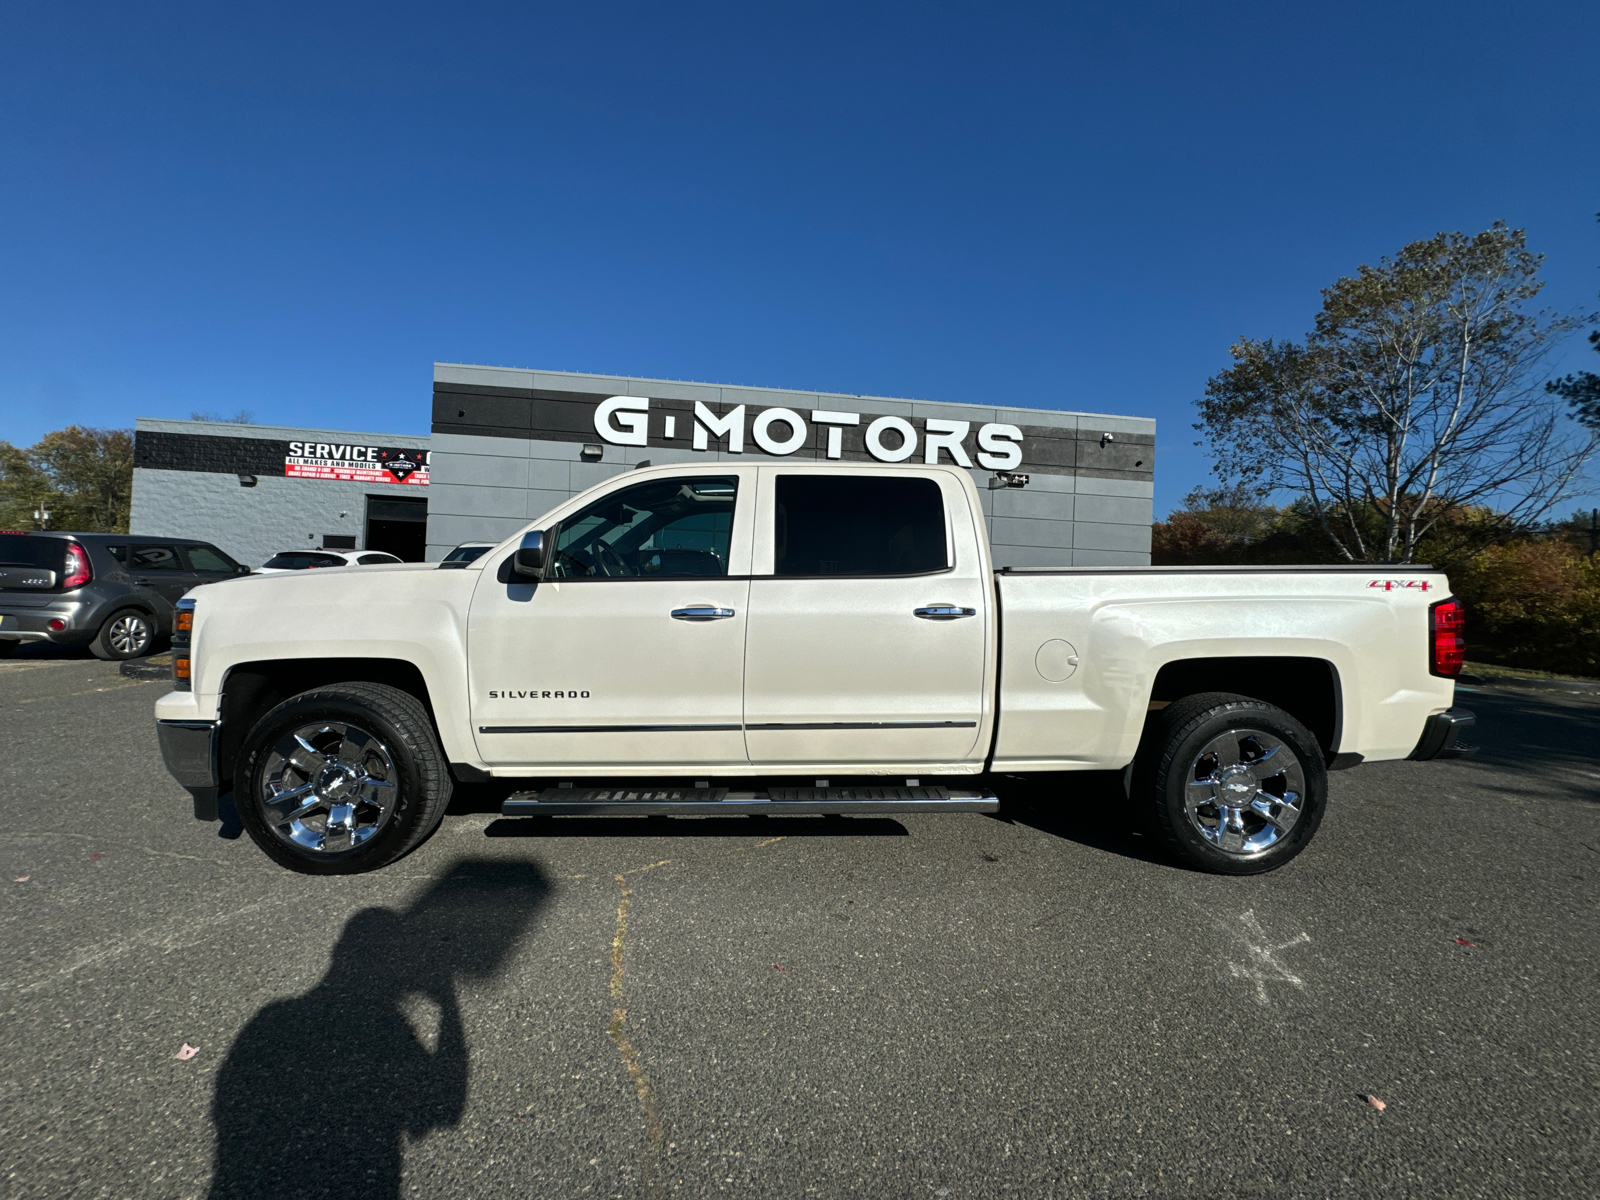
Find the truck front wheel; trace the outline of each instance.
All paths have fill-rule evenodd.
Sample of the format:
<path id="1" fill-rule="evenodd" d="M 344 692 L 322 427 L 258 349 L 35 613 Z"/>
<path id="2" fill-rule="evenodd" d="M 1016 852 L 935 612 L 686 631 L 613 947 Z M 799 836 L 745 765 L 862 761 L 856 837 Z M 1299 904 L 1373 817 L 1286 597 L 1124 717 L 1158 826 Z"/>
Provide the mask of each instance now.
<path id="1" fill-rule="evenodd" d="M 1327 800 L 1327 775 L 1320 747 L 1308 730 L 1286 711 L 1257 700 L 1221 692 L 1186 696 L 1152 715 L 1133 777 L 1134 800 L 1143 806 L 1150 830 L 1174 855 L 1207 872 L 1239 875 L 1263 873 L 1283 865 L 1307 846 L 1320 824 Z"/>
<path id="2" fill-rule="evenodd" d="M 448 767 L 426 710 L 414 696 L 386 685 L 352 681 L 318 688 L 285 700 L 258 721 L 242 745 L 233 787 L 240 820 L 258 846 L 278 864 L 309 875 L 353 874 L 377 869 L 410 851 L 436 829 L 450 800 L 451 782 Z"/>

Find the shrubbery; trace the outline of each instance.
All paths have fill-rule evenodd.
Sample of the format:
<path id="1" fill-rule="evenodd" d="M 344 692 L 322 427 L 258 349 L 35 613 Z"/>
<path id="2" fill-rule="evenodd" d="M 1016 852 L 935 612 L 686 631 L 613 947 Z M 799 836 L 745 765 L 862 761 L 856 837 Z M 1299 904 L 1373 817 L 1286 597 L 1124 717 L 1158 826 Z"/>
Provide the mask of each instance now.
<path id="1" fill-rule="evenodd" d="M 1509 666 L 1567 674 L 1600 675 L 1600 558 L 1580 552 L 1569 538 L 1557 536 L 1493 546 L 1450 567 L 1451 586 L 1468 608 L 1467 642 L 1470 658 Z"/>
<path id="2" fill-rule="evenodd" d="M 1600 676 L 1600 556 L 1590 554 L 1587 513 L 1543 534 L 1525 535 L 1480 548 L 1486 531 L 1494 526 L 1494 513 L 1465 508 L 1440 521 L 1416 557 L 1448 570 L 1454 594 L 1467 606 L 1468 656 L 1477 661 L 1556 673 Z M 1152 562 L 1157 565 L 1278 565 L 1344 562 L 1304 501 L 1281 508 L 1254 504 L 1241 494 L 1197 492 L 1153 529 Z"/>

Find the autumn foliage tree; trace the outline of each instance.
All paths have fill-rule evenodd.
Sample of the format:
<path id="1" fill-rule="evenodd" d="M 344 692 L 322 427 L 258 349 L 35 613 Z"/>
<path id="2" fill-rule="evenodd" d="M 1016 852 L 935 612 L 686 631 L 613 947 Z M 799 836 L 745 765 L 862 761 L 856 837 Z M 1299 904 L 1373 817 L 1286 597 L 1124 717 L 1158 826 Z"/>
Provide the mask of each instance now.
<path id="1" fill-rule="evenodd" d="M 0 527 L 15 529 L 51 528 L 87 532 L 126 532 L 128 527 L 133 465 L 133 431 L 70 427 L 47 434 L 34 446 L 24 449 L 0 441 Z M 42 509 L 51 513 L 47 523 L 33 516 Z"/>
<path id="2" fill-rule="evenodd" d="M 1572 421 L 1564 397 L 1546 389 L 1539 369 L 1557 342 L 1584 323 L 1584 317 L 1529 310 L 1541 289 L 1541 257 L 1527 250 L 1524 233 L 1499 223 L 1480 234 L 1440 233 L 1326 288 L 1313 331 L 1300 341 L 1242 339 L 1231 348 L 1234 364 L 1209 380 L 1196 423 L 1223 489 L 1296 497 L 1305 504 L 1338 558 L 1348 561 L 1409 562 L 1452 511 L 1484 510 L 1495 516 L 1470 528 L 1477 547 L 1536 525 L 1576 491 L 1584 468 L 1600 446 L 1600 429 Z"/>

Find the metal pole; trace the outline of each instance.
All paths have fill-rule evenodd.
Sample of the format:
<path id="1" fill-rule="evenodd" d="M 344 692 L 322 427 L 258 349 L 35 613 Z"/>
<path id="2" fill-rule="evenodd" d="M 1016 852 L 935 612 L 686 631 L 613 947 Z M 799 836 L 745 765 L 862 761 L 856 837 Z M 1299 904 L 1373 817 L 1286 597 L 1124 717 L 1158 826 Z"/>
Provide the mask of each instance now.
<path id="1" fill-rule="evenodd" d="M 1590 549 L 1589 553 L 1592 557 L 1600 548 L 1600 508 L 1592 508 L 1591 512 Z"/>

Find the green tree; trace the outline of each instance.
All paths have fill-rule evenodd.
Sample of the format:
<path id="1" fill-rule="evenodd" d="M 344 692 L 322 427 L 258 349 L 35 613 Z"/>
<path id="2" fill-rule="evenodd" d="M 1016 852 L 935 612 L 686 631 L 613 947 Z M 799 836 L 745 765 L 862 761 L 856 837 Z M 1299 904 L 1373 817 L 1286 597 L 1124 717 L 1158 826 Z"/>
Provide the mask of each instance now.
<path id="1" fill-rule="evenodd" d="M 1537 277 L 1543 258 L 1527 250 L 1523 232 L 1499 224 L 1477 235 L 1441 232 L 1326 288 L 1314 329 L 1302 342 L 1242 339 L 1231 348 L 1234 364 L 1208 381 L 1197 424 L 1223 489 L 1247 489 L 1263 500 L 1277 493 L 1301 497 L 1339 557 L 1348 561 L 1411 561 L 1442 518 L 1466 508 L 1494 510 L 1493 521 L 1446 525 L 1487 541 L 1534 525 L 1575 492 L 1580 473 L 1600 445 L 1600 429 L 1580 429 L 1537 374 L 1556 342 L 1584 323 L 1583 317 L 1528 310 L 1544 284 Z"/>
<path id="2" fill-rule="evenodd" d="M 1592 428 L 1600 429 L 1600 375 L 1593 372 L 1582 371 L 1570 374 L 1547 384 L 1548 390 L 1568 401 L 1577 420 Z M 1590 333 L 1589 342 L 1595 351 L 1600 354 L 1600 331 Z"/>
<path id="3" fill-rule="evenodd" d="M 127 532 L 133 469 L 133 431 L 70 427 L 50 433 L 26 451 L 0 441 L 0 525 L 14 529 L 42 528 L 47 523 L 36 520 L 33 513 L 42 507 L 51 511 L 48 527 L 86 532 Z"/>
<path id="4" fill-rule="evenodd" d="M 54 504 L 57 494 L 52 481 L 34 464 L 27 451 L 0 440 L 0 529 L 25 530 L 39 527 L 32 514 L 43 504 L 46 508 Z"/>

